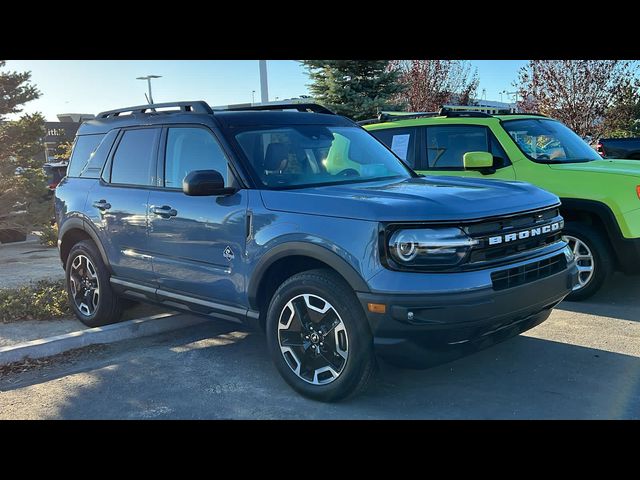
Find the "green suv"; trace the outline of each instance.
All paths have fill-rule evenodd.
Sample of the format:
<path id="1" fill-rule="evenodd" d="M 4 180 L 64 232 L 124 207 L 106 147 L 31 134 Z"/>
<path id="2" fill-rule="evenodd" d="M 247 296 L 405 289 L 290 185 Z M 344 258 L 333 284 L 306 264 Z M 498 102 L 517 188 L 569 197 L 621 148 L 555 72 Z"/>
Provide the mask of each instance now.
<path id="1" fill-rule="evenodd" d="M 564 237 L 572 248 L 578 261 L 579 281 L 567 299 L 578 300 L 592 296 L 615 269 L 634 274 L 640 272 L 640 163 L 636 160 L 603 159 L 575 133 L 559 121 L 537 114 L 508 114 L 492 115 L 480 112 L 443 109 L 438 113 L 396 114 L 382 114 L 378 120 L 361 122 L 374 135 L 414 169 L 425 175 L 447 175 L 525 181 L 548 190 L 560 197 L 562 202 L 561 213 L 565 220 Z"/>

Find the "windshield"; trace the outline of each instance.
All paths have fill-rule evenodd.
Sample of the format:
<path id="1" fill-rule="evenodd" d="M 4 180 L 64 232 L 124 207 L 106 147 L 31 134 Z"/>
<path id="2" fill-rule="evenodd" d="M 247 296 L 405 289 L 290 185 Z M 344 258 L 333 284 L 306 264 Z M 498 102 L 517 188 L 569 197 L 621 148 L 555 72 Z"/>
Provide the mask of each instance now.
<path id="1" fill-rule="evenodd" d="M 507 131 L 518 146 L 530 159 L 545 163 L 560 163 L 583 162 L 602 159 L 593 149 L 575 133 L 569 128 L 560 122 L 546 119 L 525 119 L 523 120 L 511 120 L 502 122 L 503 127 Z"/>
<path id="2" fill-rule="evenodd" d="M 236 138 L 254 170 L 264 186 L 271 188 L 283 188 L 299 186 L 371 181 L 397 177 L 408 178 L 412 176 L 409 169 L 382 144 L 364 130 L 354 127 L 341 127 L 314 125 L 297 125 L 253 128 L 237 134 Z"/>

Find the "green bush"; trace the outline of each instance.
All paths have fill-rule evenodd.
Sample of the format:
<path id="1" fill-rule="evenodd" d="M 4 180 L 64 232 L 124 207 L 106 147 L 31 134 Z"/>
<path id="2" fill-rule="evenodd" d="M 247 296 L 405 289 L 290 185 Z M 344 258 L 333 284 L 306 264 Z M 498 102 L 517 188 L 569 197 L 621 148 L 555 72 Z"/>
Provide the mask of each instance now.
<path id="1" fill-rule="evenodd" d="M 69 317 L 73 315 L 69 303 L 64 281 L 56 281 L 42 280 L 22 287 L 7 289 L 0 289 L 0 323 L 6 323 L 24 320 L 48 320 L 48 319 Z"/>
<path id="2" fill-rule="evenodd" d="M 45 225 L 41 230 L 41 234 L 39 240 L 41 245 L 49 247 L 53 247 L 57 246 L 58 231 L 57 224 L 52 225 L 54 226 L 49 225 Z"/>

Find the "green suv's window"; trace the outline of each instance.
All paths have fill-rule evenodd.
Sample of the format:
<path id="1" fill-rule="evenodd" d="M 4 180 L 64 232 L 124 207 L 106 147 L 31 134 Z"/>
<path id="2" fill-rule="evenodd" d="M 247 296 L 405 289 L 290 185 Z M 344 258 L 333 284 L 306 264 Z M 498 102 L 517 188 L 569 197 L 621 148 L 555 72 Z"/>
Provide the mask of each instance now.
<path id="1" fill-rule="evenodd" d="M 463 159 L 464 153 L 475 151 L 489 152 L 494 155 L 496 168 L 501 168 L 509 164 L 507 155 L 488 128 L 484 126 L 460 125 L 448 125 L 444 126 L 427 126 L 425 136 L 428 165 L 430 169 L 464 169 Z"/>
<path id="2" fill-rule="evenodd" d="M 546 119 L 523 119 L 521 120 L 510 120 L 502 122 L 503 127 L 510 135 L 521 150 L 532 160 L 545 163 L 561 163 L 582 162 L 601 159 L 598 153 L 569 128 L 557 121 Z"/>

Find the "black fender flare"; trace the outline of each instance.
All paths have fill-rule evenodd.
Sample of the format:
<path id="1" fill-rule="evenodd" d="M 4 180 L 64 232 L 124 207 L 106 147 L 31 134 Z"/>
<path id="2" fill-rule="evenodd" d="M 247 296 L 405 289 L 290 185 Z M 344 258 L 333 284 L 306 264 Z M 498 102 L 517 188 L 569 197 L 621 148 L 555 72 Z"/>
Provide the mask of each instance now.
<path id="1" fill-rule="evenodd" d="M 620 262 L 625 256 L 620 254 L 625 250 L 626 239 L 623 236 L 615 216 L 611 209 L 605 204 L 598 201 L 581 199 L 567 198 L 561 198 L 561 203 L 560 211 L 562 215 L 563 211 L 574 212 L 585 212 L 594 215 L 601 221 L 605 228 L 606 234 L 610 244 L 613 248 L 613 253 Z"/>
<path id="2" fill-rule="evenodd" d="M 82 218 L 77 217 L 67 219 L 60 227 L 58 237 L 62 241 L 67 233 L 72 230 L 79 230 L 83 231 L 92 239 L 99 251 L 103 261 L 109 270 L 111 272 L 111 267 L 105 249 L 100 241 L 97 233 L 92 226 Z M 60 255 L 62 255 L 62 251 L 60 251 Z"/>
<path id="3" fill-rule="evenodd" d="M 344 278 L 354 291 L 359 292 L 369 292 L 370 290 L 367 284 L 354 267 L 341 257 L 335 253 L 321 246 L 309 243 L 295 241 L 282 243 L 272 248 L 263 255 L 258 262 L 249 281 L 248 288 L 248 298 L 251 308 L 257 309 L 257 296 L 263 278 L 270 266 L 280 259 L 291 256 L 306 256 L 320 261 L 326 264 L 337 272 Z"/>

